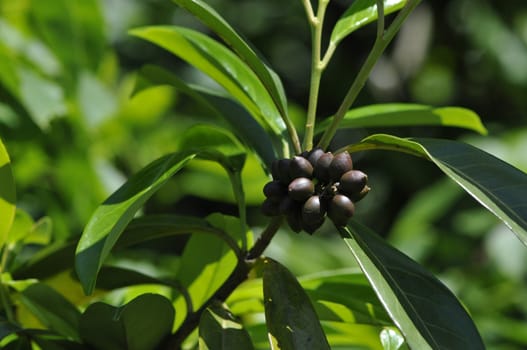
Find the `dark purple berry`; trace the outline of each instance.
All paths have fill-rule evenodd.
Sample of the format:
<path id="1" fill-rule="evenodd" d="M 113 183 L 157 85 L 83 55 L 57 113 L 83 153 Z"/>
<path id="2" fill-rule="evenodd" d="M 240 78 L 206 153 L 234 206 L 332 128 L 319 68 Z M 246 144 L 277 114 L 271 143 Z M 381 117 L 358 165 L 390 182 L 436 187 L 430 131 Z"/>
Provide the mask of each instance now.
<path id="1" fill-rule="evenodd" d="M 287 222 L 292 231 L 298 233 L 302 230 L 302 226 L 301 211 L 299 207 L 298 210 L 291 211 L 286 217 Z"/>
<path id="2" fill-rule="evenodd" d="M 309 161 L 305 158 L 299 156 L 295 156 L 290 163 L 290 175 L 292 179 L 301 178 L 299 177 L 311 178 L 313 173 L 313 167 Z"/>
<path id="3" fill-rule="evenodd" d="M 291 159 L 280 159 L 278 162 L 278 173 L 279 179 L 282 183 L 287 184 L 291 181 L 290 172 L 290 167 Z"/>
<path id="4" fill-rule="evenodd" d="M 357 170 L 350 170 L 342 175 L 340 179 L 339 190 L 340 191 L 348 196 L 360 193 L 367 183 L 368 178 L 366 174 L 361 171 Z"/>
<path id="5" fill-rule="evenodd" d="M 271 168 L 271 173 L 274 181 L 275 180 L 279 180 L 279 161 L 280 160 L 276 159 L 272 161 Z"/>
<path id="6" fill-rule="evenodd" d="M 270 198 L 267 198 L 262 204 L 261 209 L 263 214 L 267 216 L 276 216 L 280 215 L 280 209 L 279 211 L 280 203 L 275 201 Z"/>
<path id="7" fill-rule="evenodd" d="M 303 177 L 294 179 L 289 185 L 288 188 L 288 196 L 297 201 L 301 201 L 302 202 L 306 200 L 314 193 L 315 187 L 313 183 L 310 179 Z"/>
<path id="8" fill-rule="evenodd" d="M 366 185 L 363 188 L 359 193 L 355 193 L 351 195 L 350 194 L 350 199 L 355 203 L 361 200 L 368 194 L 371 189 L 370 187 Z"/>
<path id="9" fill-rule="evenodd" d="M 309 154 L 307 158 L 312 165 L 314 168 L 318 160 L 325 152 L 320 148 L 315 148 L 309 152 Z"/>
<path id="10" fill-rule="evenodd" d="M 321 181 L 326 183 L 330 181 L 329 168 L 331 163 L 333 159 L 334 158 L 332 152 L 328 152 L 322 155 L 321 155 L 316 164 L 314 168 L 314 176 Z"/>
<path id="11" fill-rule="evenodd" d="M 328 217 L 333 221 L 336 226 L 345 226 L 354 213 L 355 207 L 352 201 L 346 196 L 341 194 L 337 194 L 331 199 L 328 210 Z"/>
<path id="12" fill-rule="evenodd" d="M 339 180 L 343 174 L 351 170 L 352 170 L 353 166 L 352 159 L 350 155 L 347 151 L 345 151 L 335 155 L 329 167 L 329 175 L 332 181 L 339 181 Z"/>
<path id="13" fill-rule="evenodd" d="M 263 191 L 264 195 L 269 198 L 272 198 L 278 200 L 283 197 L 287 195 L 287 188 L 284 184 L 277 180 L 274 180 L 269 182 L 264 186 Z"/>

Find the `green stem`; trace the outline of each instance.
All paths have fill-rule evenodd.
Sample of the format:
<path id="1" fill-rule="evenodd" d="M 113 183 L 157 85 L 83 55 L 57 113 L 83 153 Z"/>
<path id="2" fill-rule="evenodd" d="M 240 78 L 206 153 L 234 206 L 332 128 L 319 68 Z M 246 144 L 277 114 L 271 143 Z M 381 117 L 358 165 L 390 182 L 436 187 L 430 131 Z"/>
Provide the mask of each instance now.
<path id="1" fill-rule="evenodd" d="M 320 0 L 316 17 L 313 17 L 310 21 L 312 32 L 312 53 L 310 90 L 307 115 L 305 127 L 305 132 L 303 144 L 303 150 L 312 150 L 317 108 L 318 97 L 321 78 L 325 66 L 321 60 L 321 52 L 322 32 L 325 12 L 330 0 Z"/>
<path id="2" fill-rule="evenodd" d="M 410 0 L 399 13 L 386 31 L 384 31 L 384 10 L 383 6 L 378 6 L 378 28 L 376 40 L 368 56 L 338 109 L 329 127 L 325 131 L 317 146 L 326 149 L 337 130 L 340 123 L 349 109 L 355 101 L 359 93 L 364 86 L 374 66 L 384 51 L 401 27 L 403 23 L 415 7 L 419 4 L 420 0 Z"/>

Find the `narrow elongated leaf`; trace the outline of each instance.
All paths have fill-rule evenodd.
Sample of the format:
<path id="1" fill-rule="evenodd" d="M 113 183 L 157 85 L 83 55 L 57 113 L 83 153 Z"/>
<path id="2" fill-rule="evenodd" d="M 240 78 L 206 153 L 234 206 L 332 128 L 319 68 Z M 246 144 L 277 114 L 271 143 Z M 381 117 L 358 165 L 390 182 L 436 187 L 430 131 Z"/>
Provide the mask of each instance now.
<path id="1" fill-rule="evenodd" d="M 336 24 L 332 32 L 329 44 L 337 46 L 340 41 L 353 32 L 358 29 L 376 20 L 378 16 L 376 4 L 376 0 L 355 0 L 348 10 L 343 14 Z M 407 0 L 384 0 L 384 13 L 389 14 L 401 9 L 405 4 Z"/>
<path id="2" fill-rule="evenodd" d="M 198 89 L 188 84 L 170 72 L 161 68 L 154 66 L 145 66 L 140 71 L 138 84 L 136 87 L 136 92 L 154 85 L 167 84 L 173 86 L 179 91 L 187 95 L 206 108 L 210 111 L 209 117 L 216 117 L 225 122 L 227 126 L 243 144 L 256 152 L 264 164 L 270 169 L 271 163 L 276 157 L 274 150 L 273 142 L 269 135 L 258 122 L 242 107 L 237 103 L 225 97 Z M 277 145 L 280 145 L 280 137 L 275 137 Z M 279 147 L 280 154 L 284 154 L 284 150 Z"/>
<path id="3" fill-rule="evenodd" d="M 15 184 L 11 167 L 10 159 L 6 149 L 1 139 L 0 140 L 0 249 L 4 245 L 7 240 L 7 236 L 11 228 L 15 216 L 16 208 L 15 202 L 16 202 Z"/>
<path id="4" fill-rule="evenodd" d="M 148 199 L 167 181 L 191 159 L 195 157 L 195 154 L 173 153 L 162 157 L 151 163 L 133 176 L 104 202 L 101 206 L 99 206 L 86 226 L 77 247 L 75 264 L 77 274 L 86 293 L 92 293 L 98 271 L 126 226 L 132 219 L 135 214 Z"/>
<path id="5" fill-rule="evenodd" d="M 144 350 L 155 349 L 162 339 L 170 333 L 174 316 L 174 310 L 169 300 L 158 294 L 143 294 L 122 307 L 115 307 L 100 302 L 90 305 L 82 315 L 79 328 L 83 340 L 97 349 L 106 350 L 122 349 L 137 350 Z"/>
<path id="6" fill-rule="evenodd" d="M 254 349 L 250 336 L 244 328 L 242 324 L 225 306 L 220 303 L 213 303 L 210 307 L 205 310 L 201 317 L 199 327 L 199 344 L 200 350 L 222 350 L 238 349 L 249 350 Z"/>
<path id="7" fill-rule="evenodd" d="M 22 304 L 26 307 L 45 325 L 56 332 L 71 339 L 79 339 L 78 328 L 80 313 L 74 305 L 73 305 L 60 294 L 53 289 L 42 283 L 37 283 L 31 285 L 21 292 L 20 297 Z"/>
<path id="8" fill-rule="evenodd" d="M 346 243 L 393 320 L 404 335 L 411 349 L 485 349 L 482 340 L 472 320 L 455 296 L 435 277 L 414 261 L 385 242 L 365 226 L 352 222 L 348 228 L 339 228 L 340 232 Z"/>
<path id="9" fill-rule="evenodd" d="M 289 350 L 298 349 L 307 350 L 311 349 L 315 350 L 330 349 L 329 345 L 312 304 L 296 278 L 284 267 L 277 262 L 270 259 L 265 259 L 263 271 L 263 287 L 266 321 L 272 349 L 280 349 Z"/>
<path id="10" fill-rule="evenodd" d="M 270 95 L 256 75 L 240 58 L 222 44 L 199 32 L 185 28 L 174 26 L 160 26 L 135 29 L 131 31 L 132 35 L 145 39 L 166 49 L 208 75 L 222 86 L 252 114 L 262 124 L 278 135 L 282 134 L 285 129 L 285 125 Z"/>
<path id="11" fill-rule="evenodd" d="M 228 22 L 206 3 L 200 0 L 174 0 L 175 3 L 184 8 L 198 18 L 225 41 L 255 73 L 263 84 L 269 93 L 280 113 L 283 117 L 287 117 L 287 109 L 285 93 L 281 82 L 277 74 L 272 70 L 246 41 L 230 26 Z"/>
<path id="12" fill-rule="evenodd" d="M 399 151 L 426 158 L 435 163 L 443 172 L 457 183 L 468 193 L 506 224 L 518 237 L 523 243 L 527 245 L 527 185 L 527 174 L 505 162 L 473 146 L 463 143 L 449 140 L 420 138 L 412 139 L 404 139 L 388 135 L 372 135 L 354 146 L 348 148 L 352 151 L 370 149 L 385 149 Z"/>
<path id="13" fill-rule="evenodd" d="M 342 128 L 361 127 L 376 127 L 413 126 L 438 126 L 457 127 L 475 131 L 484 135 L 487 131 L 476 113 L 468 109 L 457 107 L 443 107 L 437 108 L 424 105 L 396 103 L 389 104 L 380 104 L 352 109 L 347 112 L 340 125 Z M 317 132 L 321 133 L 328 127 L 333 118 L 328 118 L 317 127 Z"/>

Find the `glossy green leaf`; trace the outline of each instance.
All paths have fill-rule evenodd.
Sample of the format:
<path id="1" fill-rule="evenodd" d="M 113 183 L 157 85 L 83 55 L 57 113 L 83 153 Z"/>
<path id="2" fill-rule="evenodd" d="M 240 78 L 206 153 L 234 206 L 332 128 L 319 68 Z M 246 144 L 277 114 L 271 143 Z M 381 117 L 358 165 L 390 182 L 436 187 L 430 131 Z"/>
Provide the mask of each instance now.
<path id="1" fill-rule="evenodd" d="M 222 350 L 238 349 L 249 350 L 254 349 L 249 335 L 243 327 L 242 322 L 231 313 L 225 306 L 218 302 L 216 302 L 206 309 L 201 316 L 199 326 L 199 346 L 200 350 Z"/>
<path id="2" fill-rule="evenodd" d="M 126 226 L 132 219 L 135 214 L 150 197 L 167 181 L 190 160 L 195 157 L 196 154 L 174 153 L 162 157 L 151 163 L 132 177 L 106 200 L 102 205 L 98 207 L 85 228 L 77 247 L 75 265 L 77 274 L 86 293 L 91 293 L 95 285 L 97 274 L 103 263 Z"/>
<path id="3" fill-rule="evenodd" d="M 472 320 L 462 305 L 447 287 L 421 266 L 385 242 L 365 226 L 353 222 L 346 228 L 339 228 L 341 234 L 366 276 L 394 322 L 404 335 L 409 346 L 414 349 L 485 349 L 482 340 Z"/>
<path id="4" fill-rule="evenodd" d="M 388 135 L 374 135 L 365 139 L 358 144 L 349 148 L 351 151 L 370 149 L 385 149 L 399 151 L 426 158 L 433 162 L 447 175 L 478 201 L 507 225 L 518 237 L 527 246 L 527 199 L 527 174 L 499 159 L 473 146 L 463 143 L 449 140 L 420 138 L 412 139 L 404 139 Z"/>
<path id="5" fill-rule="evenodd" d="M 170 333 L 174 316 L 174 310 L 169 300 L 158 294 L 143 294 L 121 307 L 115 307 L 99 302 L 90 305 L 82 315 L 80 319 L 80 335 L 85 342 L 97 349 L 104 350 L 124 349 L 135 350 L 148 350 L 153 349 Z"/>
<path id="6" fill-rule="evenodd" d="M 287 117 L 287 103 L 284 90 L 281 82 L 278 76 L 263 60 L 258 54 L 216 11 L 203 1 L 199 0 L 174 0 L 175 3 L 184 8 L 202 21 L 205 25 L 221 37 L 240 57 L 253 70 L 265 87 L 269 93 L 280 113 L 284 118 Z"/>
<path id="7" fill-rule="evenodd" d="M 208 117 L 212 119 L 217 118 L 226 124 L 226 125 L 244 145 L 256 152 L 264 164 L 270 169 L 271 163 L 276 157 L 273 144 L 271 137 L 255 119 L 242 106 L 228 98 L 191 86 L 172 73 L 156 66 L 145 66 L 140 70 L 138 82 L 136 88 L 136 92 L 154 85 L 168 84 L 174 87 L 179 91 L 187 95 L 209 111 Z M 283 155 L 283 152 L 280 137 L 275 136 L 274 140 Z"/>
<path id="8" fill-rule="evenodd" d="M 16 199 L 15 184 L 10 161 L 9 155 L 1 139 L 0 140 L 0 249 L 5 244 L 8 238 L 8 234 L 14 221 L 16 209 Z"/>
<path id="9" fill-rule="evenodd" d="M 397 329 L 390 328 L 386 328 L 381 331 L 380 336 L 381 342 L 383 346 L 384 350 L 397 350 L 402 346 L 404 342 L 404 338 Z"/>
<path id="10" fill-rule="evenodd" d="M 222 86 L 262 124 L 277 135 L 283 134 L 286 126 L 268 92 L 256 75 L 242 60 L 226 47 L 213 39 L 201 33 L 185 28 L 174 26 L 158 26 L 135 29 L 131 31 L 132 35 L 145 39 L 166 49 L 208 75 Z"/>
<path id="11" fill-rule="evenodd" d="M 77 241 L 73 241 L 61 242 L 57 242 L 45 247 L 33 255 L 29 260 L 25 261 L 20 265 L 16 267 L 12 273 L 14 278 L 18 280 L 25 279 L 34 278 L 42 280 L 52 276 L 53 275 L 71 268 L 71 263 L 75 256 L 75 249 Z"/>
<path id="12" fill-rule="evenodd" d="M 307 350 L 311 349 L 315 350 L 330 349 L 329 345 L 312 304 L 307 295 L 295 277 L 284 267 L 277 262 L 267 258 L 264 262 L 263 273 L 263 287 L 266 321 L 272 349 L 282 349 L 286 350 L 299 349 Z"/>
<path id="13" fill-rule="evenodd" d="M 376 127 L 380 128 L 400 126 L 436 126 L 457 127 L 475 131 L 481 134 L 485 135 L 487 131 L 476 113 L 468 109 L 457 107 L 441 107 L 437 108 L 429 106 L 414 104 L 393 103 L 391 104 L 379 104 L 356 108 L 347 112 L 340 125 L 341 128 L 364 127 Z M 328 127 L 333 118 L 328 118 L 317 127 L 317 132 L 321 133 Z"/>
<path id="14" fill-rule="evenodd" d="M 172 287 L 176 287 L 174 281 L 162 280 L 140 272 L 126 268 L 114 266 L 103 266 L 99 272 L 96 287 L 97 289 L 108 290 L 112 290 L 125 287 L 142 284 L 155 285 L 164 285 Z"/>
<path id="15" fill-rule="evenodd" d="M 62 335 L 72 339 L 79 339 L 78 329 L 80 314 L 76 307 L 72 304 L 60 294 L 53 289 L 42 283 L 32 284 L 20 293 L 20 301 L 28 310 L 38 318 L 40 322 L 50 329 Z"/>
<path id="16" fill-rule="evenodd" d="M 192 235 L 185 248 L 181 258 L 181 265 L 176 277 L 183 287 L 187 289 L 189 300 L 185 300 L 185 295 L 179 296 L 175 302 L 177 311 L 183 310 L 185 304 L 190 301 L 192 310 L 197 310 L 214 294 L 227 279 L 235 268 L 238 263 L 238 259 L 242 258 L 240 249 L 234 250 L 225 240 L 217 238 L 217 236 L 201 235 Z M 241 225 L 237 218 L 224 216 L 219 214 L 214 214 L 208 217 L 208 221 L 214 226 L 220 229 L 225 228 L 229 230 L 224 232 L 230 235 L 232 239 L 240 247 L 247 238 L 248 232 L 241 232 Z M 176 315 L 175 328 L 179 327 L 186 317 L 182 312 Z"/>
<path id="17" fill-rule="evenodd" d="M 353 32 L 358 29 L 376 20 L 378 16 L 376 2 L 375 0 L 358 0 L 353 2 L 349 8 L 341 17 L 337 22 L 332 32 L 330 40 L 331 45 L 337 46 L 340 41 Z M 384 13 L 389 14 L 401 9 L 405 4 L 407 0 L 384 0 Z"/>

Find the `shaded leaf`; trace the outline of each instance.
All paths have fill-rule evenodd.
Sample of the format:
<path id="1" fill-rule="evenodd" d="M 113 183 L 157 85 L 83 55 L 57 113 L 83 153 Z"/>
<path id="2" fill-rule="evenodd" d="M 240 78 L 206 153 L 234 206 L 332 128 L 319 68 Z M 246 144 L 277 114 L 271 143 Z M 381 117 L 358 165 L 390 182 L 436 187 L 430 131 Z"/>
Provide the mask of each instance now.
<path id="1" fill-rule="evenodd" d="M 106 200 L 102 205 L 98 207 L 85 228 L 77 247 L 75 265 L 77 274 L 86 293 L 92 293 L 98 271 L 126 226 L 130 222 L 137 211 L 155 192 L 191 159 L 195 157 L 195 154 L 174 153 L 162 157 L 151 163 L 132 177 Z"/>
<path id="2" fill-rule="evenodd" d="M 0 140 L 0 249 L 5 244 L 8 238 L 8 235 L 14 220 L 16 209 L 16 197 L 15 184 L 10 161 L 9 155 L 1 139 Z"/>
<path id="3" fill-rule="evenodd" d="M 340 124 L 340 128 L 363 127 L 377 127 L 381 128 L 399 126 L 438 126 L 457 127 L 475 131 L 481 134 L 485 135 L 487 131 L 476 113 L 468 109 L 457 107 L 441 107 L 437 108 L 424 105 L 396 103 L 389 104 L 380 104 L 361 107 L 349 110 Z M 321 133 L 328 127 L 333 118 L 328 118 L 317 126 L 317 132 Z"/>
<path id="4" fill-rule="evenodd" d="M 105 350 L 123 349 L 136 350 L 147 350 L 154 349 L 166 335 L 170 333 L 174 316 L 174 310 L 169 300 L 158 294 L 143 294 L 121 307 L 115 307 L 99 302 L 90 305 L 81 316 L 79 328 L 82 340 L 98 349 Z"/>
<path id="5" fill-rule="evenodd" d="M 429 159 L 436 164 L 439 168 L 479 202 L 507 225 L 518 237 L 527 246 L 527 199 L 527 174 L 499 159 L 473 146 L 463 143 L 449 140 L 420 138 L 412 139 L 404 139 L 389 135 L 373 135 L 348 149 L 352 151 L 371 149 L 385 149 L 398 151 Z"/>
<path id="6" fill-rule="evenodd" d="M 250 149 L 255 151 L 269 170 L 272 162 L 276 157 L 273 144 L 271 137 L 246 109 L 245 109 L 237 103 L 223 96 L 191 86 L 170 72 L 159 67 L 147 65 L 140 70 L 138 83 L 136 86 L 136 92 L 154 85 L 168 84 L 174 87 L 179 91 L 187 95 L 209 111 L 208 117 L 215 117 L 226 123 L 227 127 L 231 130 L 240 141 Z M 280 138 L 275 136 L 275 143 L 280 144 Z M 282 155 L 285 152 L 281 150 Z"/>
<path id="7" fill-rule="evenodd" d="M 336 46 L 340 41 L 353 32 L 358 29 L 376 20 L 378 16 L 376 2 L 375 0 L 356 0 L 340 18 L 333 29 L 330 40 L 330 44 Z M 384 11 L 385 15 L 396 11 L 402 8 L 405 4 L 407 0 L 384 0 Z"/>
<path id="8" fill-rule="evenodd" d="M 168 50 L 211 77 L 245 107 L 261 124 L 272 131 L 277 135 L 283 134 L 285 130 L 285 125 L 268 92 L 253 71 L 238 57 L 234 53 L 218 42 L 203 34 L 186 28 L 174 26 L 153 26 L 131 30 L 131 34 L 149 41 Z"/>
<path id="9" fill-rule="evenodd" d="M 339 231 L 394 322 L 404 335 L 410 347 L 416 349 L 485 349 L 482 340 L 471 318 L 452 292 L 435 277 L 414 261 L 385 242 L 365 226 L 353 222 L 346 228 L 340 228 Z"/>
<path id="10" fill-rule="evenodd" d="M 177 4 L 193 14 L 224 40 L 243 60 L 254 71 L 269 93 L 280 113 L 284 118 L 287 117 L 287 103 L 284 90 L 281 82 L 278 76 L 263 60 L 255 51 L 216 11 L 203 1 L 199 0 L 174 0 Z"/>
<path id="11" fill-rule="evenodd" d="M 71 339 L 79 339 L 78 329 L 80 313 L 74 305 L 73 305 L 60 294 L 53 289 L 42 283 L 36 283 L 30 285 L 20 293 L 20 299 L 22 304 L 28 309 L 48 328 L 58 333 Z"/>
<path id="12" fill-rule="evenodd" d="M 266 322 L 272 349 L 314 349 L 318 350 L 330 348 L 312 304 L 296 278 L 286 268 L 267 257 L 264 261 L 263 274 L 263 288 Z"/>
<path id="13" fill-rule="evenodd" d="M 214 303 L 204 311 L 200 319 L 199 330 L 199 343 L 200 349 L 207 350 L 227 350 L 234 349 L 247 350 L 254 349 L 249 335 L 243 327 L 242 322 L 231 313 L 225 306 L 220 303 Z"/>

